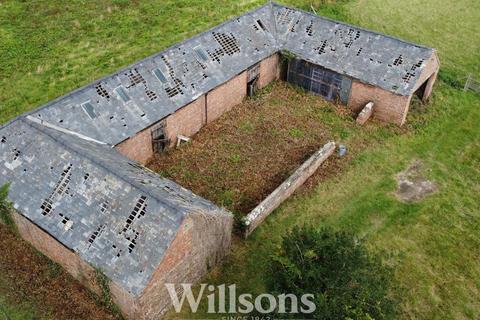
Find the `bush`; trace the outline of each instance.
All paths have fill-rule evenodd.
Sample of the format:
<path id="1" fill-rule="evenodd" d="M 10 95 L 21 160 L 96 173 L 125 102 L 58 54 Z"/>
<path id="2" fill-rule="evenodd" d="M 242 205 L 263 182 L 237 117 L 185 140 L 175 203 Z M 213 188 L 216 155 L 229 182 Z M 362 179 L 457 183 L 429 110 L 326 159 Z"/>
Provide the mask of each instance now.
<path id="1" fill-rule="evenodd" d="M 300 318 L 327 319 L 389 319 L 394 317 L 395 311 L 395 300 L 389 297 L 389 290 L 391 283 L 392 270 L 382 264 L 378 256 L 371 256 L 361 242 L 357 241 L 353 235 L 342 232 L 334 232 L 327 229 L 317 230 L 311 227 L 296 228 L 283 239 L 282 252 L 271 260 L 272 276 L 267 286 L 274 294 L 289 293 L 296 294 L 299 299 L 304 294 L 315 294 L 316 311 L 311 314 L 304 314 Z M 294 319 L 300 315 L 292 315 Z"/>

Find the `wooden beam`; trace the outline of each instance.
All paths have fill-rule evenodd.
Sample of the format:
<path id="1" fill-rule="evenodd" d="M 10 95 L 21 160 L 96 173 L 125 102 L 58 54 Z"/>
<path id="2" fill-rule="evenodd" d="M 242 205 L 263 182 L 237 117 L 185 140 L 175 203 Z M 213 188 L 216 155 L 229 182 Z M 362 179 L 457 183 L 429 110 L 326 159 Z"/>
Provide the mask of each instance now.
<path id="1" fill-rule="evenodd" d="M 335 142 L 328 142 L 305 162 L 286 180 L 255 208 L 248 214 L 245 220 L 246 227 L 245 236 L 246 238 L 252 233 L 255 228 L 259 226 L 266 217 L 277 208 L 280 204 L 291 196 L 295 191 L 299 187 L 318 169 L 320 165 L 334 153 L 336 147 Z"/>

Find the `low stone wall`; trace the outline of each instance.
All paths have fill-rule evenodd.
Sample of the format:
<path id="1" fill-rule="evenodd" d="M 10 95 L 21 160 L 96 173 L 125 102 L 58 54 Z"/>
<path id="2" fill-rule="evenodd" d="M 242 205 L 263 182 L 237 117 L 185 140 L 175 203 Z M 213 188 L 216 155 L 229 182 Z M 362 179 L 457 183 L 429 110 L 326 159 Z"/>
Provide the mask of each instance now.
<path id="1" fill-rule="evenodd" d="M 247 227 L 245 234 L 246 237 L 252 233 L 254 229 L 260 225 L 264 219 L 280 205 L 284 201 L 292 195 L 298 187 L 299 187 L 315 172 L 324 161 L 333 154 L 336 146 L 334 142 L 329 142 L 313 155 L 305 162 L 285 181 L 254 209 L 250 212 L 246 218 L 245 223 Z"/>

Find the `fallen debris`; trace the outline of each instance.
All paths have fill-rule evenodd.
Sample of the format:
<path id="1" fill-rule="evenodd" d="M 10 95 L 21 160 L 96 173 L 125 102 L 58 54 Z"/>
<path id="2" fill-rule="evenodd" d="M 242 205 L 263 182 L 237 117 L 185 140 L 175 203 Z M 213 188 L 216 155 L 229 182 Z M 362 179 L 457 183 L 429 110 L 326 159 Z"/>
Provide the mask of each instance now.
<path id="1" fill-rule="evenodd" d="M 338 149 L 338 153 L 339 157 L 344 157 L 346 155 L 347 151 L 347 147 L 345 145 L 341 144 L 340 144 Z"/>
<path id="2" fill-rule="evenodd" d="M 181 135 L 177 135 L 177 141 L 176 146 L 177 148 L 182 145 L 182 144 L 187 143 L 191 141 L 191 138 Z"/>
<path id="3" fill-rule="evenodd" d="M 373 112 L 373 108 L 374 104 L 373 102 L 369 102 L 362 110 L 357 117 L 356 122 L 361 125 L 365 124 L 368 119 L 372 116 Z"/>
<path id="4" fill-rule="evenodd" d="M 414 160 L 412 164 L 404 171 L 399 173 L 396 177 L 398 184 L 396 195 L 400 200 L 408 203 L 420 201 L 429 195 L 437 191 L 438 189 L 435 183 L 426 179 L 426 178 L 422 176 L 421 171 L 423 164 L 420 160 Z"/>

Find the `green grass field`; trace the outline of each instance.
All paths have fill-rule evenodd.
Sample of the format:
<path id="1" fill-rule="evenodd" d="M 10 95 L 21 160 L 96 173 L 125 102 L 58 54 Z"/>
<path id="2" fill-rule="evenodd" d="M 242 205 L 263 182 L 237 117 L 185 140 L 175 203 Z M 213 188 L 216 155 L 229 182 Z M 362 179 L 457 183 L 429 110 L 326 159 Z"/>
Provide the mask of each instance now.
<path id="1" fill-rule="evenodd" d="M 411 110 L 405 133 L 387 127 L 368 137 L 376 140 L 358 152 L 343 173 L 330 178 L 308 193 L 293 197 L 272 214 L 248 241 L 236 244 L 230 257 L 224 266 L 215 269 L 206 281 L 214 283 L 237 283 L 242 291 L 262 292 L 268 255 L 277 250 L 280 237 L 295 224 L 308 223 L 349 230 L 366 239 L 371 251 L 388 253 L 387 263 L 395 267 L 396 286 L 394 294 L 401 299 L 400 319 L 467 319 L 480 318 L 480 104 L 480 97 L 472 93 L 465 93 L 452 85 L 459 84 L 470 73 L 480 80 L 480 37 L 477 30 L 480 19 L 480 2 L 476 0 L 410 0 L 400 1 L 390 0 L 318 1 L 312 2 L 318 13 L 437 48 L 442 63 L 440 80 L 435 88 L 431 104 L 424 110 Z M 100 77 L 262 3 L 258 1 L 192 1 L 122 1 L 10 1 L 0 1 L 0 123 Z M 439 192 L 416 204 L 403 204 L 392 195 L 396 188 L 395 174 L 406 168 L 413 159 L 421 159 L 425 164 L 427 177 L 438 184 Z M 0 320 L 3 312 L 8 312 L 12 319 L 29 319 L 35 307 L 26 300 L 25 307 L 10 304 L 0 291 Z M 291 1 L 286 3 L 309 9 L 311 1 Z M 191 315 L 186 310 L 181 317 L 206 318 L 206 314 Z M 362 134 L 355 131 L 341 134 L 348 146 L 349 135 Z M 170 318 L 175 319 L 178 315 L 170 313 Z"/>

